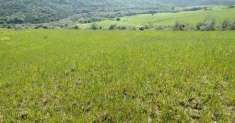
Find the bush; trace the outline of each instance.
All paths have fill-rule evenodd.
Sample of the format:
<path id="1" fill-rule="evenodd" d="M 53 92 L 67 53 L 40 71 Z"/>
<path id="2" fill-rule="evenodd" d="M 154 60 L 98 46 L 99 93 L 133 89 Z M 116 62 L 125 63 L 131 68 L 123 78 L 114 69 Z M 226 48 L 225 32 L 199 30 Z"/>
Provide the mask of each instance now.
<path id="1" fill-rule="evenodd" d="M 128 28 L 125 26 L 118 26 L 117 29 L 122 30 L 126 30 Z"/>
<path id="2" fill-rule="evenodd" d="M 79 29 L 79 27 L 80 26 L 76 25 L 71 28 L 73 29 Z"/>
<path id="3" fill-rule="evenodd" d="M 97 24 L 95 23 L 93 23 L 90 28 L 93 30 L 98 30 L 99 28 Z"/>
<path id="4" fill-rule="evenodd" d="M 99 29 L 102 30 L 104 28 L 101 26 L 99 26 Z"/>
<path id="5" fill-rule="evenodd" d="M 222 30 L 230 30 L 230 28 L 231 28 L 233 23 L 232 22 L 228 20 L 224 20 L 221 26 Z"/>
<path id="6" fill-rule="evenodd" d="M 202 31 L 212 31 L 216 29 L 216 24 L 215 20 L 206 20 L 208 21 L 201 22 L 196 25 L 196 29 Z"/>
<path id="7" fill-rule="evenodd" d="M 140 32 L 141 31 L 144 31 L 146 29 L 144 28 L 146 27 L 143 26 L 139 27 Z"/>
<path id="8" fill-rule="evenodd" d="M 49 27 L 45 25 L 38 25 L 33 28 L 35 29 L 48 29 Z"/>
<path id="9" fill-rule="evenodd" d="M 9 24 L 5 24 L 4 26 L 3 24 L 3 28 L 11 29 L 14 28 L 13 26 Z"/>
<path id="10" fill-rule="evenodd" d="M 225 31 L 226 30 L 235 30 L 235 21 L 233 22 L 234 21 L 224 20 L 221 26 L 221 29 Z"/>
<path id="11" fill-rule="evenodd" d="M 118 18 L 117 17 L 116 21 L 120 21 L 122 19 Z"/>
<path id="12" fill-rule="evenodd" d="M 141 31 L 145 31 L 144 30 L 152 28 L 152 26 L 150 25 L 142 25 L 144 26 L 140 26 L 137 28 Z"/>
<path id="13" fill-rule="evenodd" d="M 166 25 L 157 25 L 159 26 L 155 26 L 155 30 L 165 30 L 170 27 Z"/>
<path id="14" fill-rule="evenodd" d="M 109 30 L 113 30 L 117 28 L 117 25 L 115 24 L 113 24 L 109 26 Z"/>
<path id="15" fill-rule="evenodd" d="M 133 26 L 134 27 L 129 28 L 132 30 L 137 30 L 137 28 Z"/>
<path id="16" fill-rule="evenodd" d="M 231 5 L 229 6 L 227 7 L 229 8 L 235 8 L 235 5 Z"/>
<path id="17" fill-rule="evenodd" d="M 235 21 L 232 23 L 231 30 L 235 30 Z"/>
<path id="18" fill-rule="evenodd" d="M 182 23 L 176 22 L 174 26 L 173 25 L 173 30 L 176 31 L 182 31 L 186 30 L 187 25 Z"/>

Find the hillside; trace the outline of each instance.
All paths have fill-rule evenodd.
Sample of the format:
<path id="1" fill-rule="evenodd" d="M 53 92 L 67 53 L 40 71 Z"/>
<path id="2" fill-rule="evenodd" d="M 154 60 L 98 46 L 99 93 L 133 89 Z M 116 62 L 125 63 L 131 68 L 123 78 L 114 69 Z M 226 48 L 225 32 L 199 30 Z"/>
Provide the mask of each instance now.
<path id="1" fill-rule="evenodd" d="M 43 0 L 32 1 L 28 0 L 10 0 L 8 1 L 4 0 L 0 0 L 0 12 L 2 23 L 5 22 L 10 24 L 13 23 L 43 23 L 57 20 L 78 14 L 81 16 L 87 16 L 91 17 L 96 15 L 91 13 L 93 13 L 93 12 L 105 14 L 109 13 L 113 11 L 118 11 L 122 10 L 127 11 L 129 11 L 124 9 L 138 9 L 140 10 L 152 8 L 156 9 L 161 8 L 163 11 L 163 7 L 156 2 L 150 2 L 147 0 L 130 0 L 126 1 L 116 0 L 111 1 L 109 0 L 68 0 L 67 1 L 61 0 L 49 0 L 51 1 Z"/>
<path id="2" fill-rule="evenodd" d="M 175 24 L 177 22 L 185 23 L 186 24 L 195 25 L 200 22 L 211 19 L 215 20 L 217 24 L 221 24 L 223 21 L 228 20 L 234 21 L 235 20 L 235 16 L 233 16 L 235 12 L 235 8 L 217 7 L 213 7 L 209 10 L 205 10 L 189 11 L 185 11 L 174 13 L 167 13 L 147 14 L 141 14 L 132 16 L 128 16 L 120 18 L 119 22 L 115 19 L 108 19 L 97 22 L 96 23 L 97 25 L 107 29 L 112 25 L 122 26 L 131 27 L 135 27 L 147 25 L 150 26 L 171 26 Z M 91 23 L 87 24 L 79 24 L 81 28 L 88 28 L 93 24 Z"/>
<path id="3" fill-rule="evenodd" d="M 224 4 L 235 3 L 235 1 L 231 0 L 223 0 L 223 3 L 219 0 L 193 0 L 189 2 L 188 0 L 48 0 L 0 0 L 0 24 L 11 24 L 34 23 L 44 23 L 62 19 L 65 18 L 76 15 L 79 18 L 93 18 L 97 19 L 105 17 L 109 17 L 127 15 L 135 13 L 142 13 L 148 11 L 168 11 L 172 9 L 172 6 L 190 6 L 194 5 L 217 4 Z"/>

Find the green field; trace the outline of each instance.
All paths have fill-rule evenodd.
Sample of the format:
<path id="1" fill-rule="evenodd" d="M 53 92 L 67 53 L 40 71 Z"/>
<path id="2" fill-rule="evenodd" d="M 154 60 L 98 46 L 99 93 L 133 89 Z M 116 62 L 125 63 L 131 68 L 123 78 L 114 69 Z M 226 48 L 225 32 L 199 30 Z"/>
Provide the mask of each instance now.
<path id="1" fill-rule="evenodd" d="M 133 27 L 147 25 L 155 26 L 164 25 L 173 25 L 177 22 L 185 23 L 188 24 L 195 25 L 200 22 L 202 22 L 207 19 L 212 19 L 216 20 L 217 23 L 221 23 L 225 20 L 235 20 L 235 8 L 217 7 L 211 7 L 211 10 L 207 10 L 189 11 L 185 11 L 174 13 L 157 13 L 153 15 L 151 14 L 143 14 L 131 16 L 124 17 L 120 18 L 122 20 L 118 21 L 114 20 L 116 19 L 109 19 L 98 22 L 96 23 L 100 26 L 107 29 L 109 26 L 114 24 L 122 26 L 128 26 Z M 81 28 L 89 28 L 91 24 L 80 24 Z"/>
<path id="2" fill-rule="evenodd" d="M 235 32 L 156 32 L 147 31 L 143 32 L 127 31 L 86 31 L 64 30 L 26 30 L 22 31 L 4 30 L 0 30 L 0 122 L 100 122 L 179 122 L 235 122 Z"/>

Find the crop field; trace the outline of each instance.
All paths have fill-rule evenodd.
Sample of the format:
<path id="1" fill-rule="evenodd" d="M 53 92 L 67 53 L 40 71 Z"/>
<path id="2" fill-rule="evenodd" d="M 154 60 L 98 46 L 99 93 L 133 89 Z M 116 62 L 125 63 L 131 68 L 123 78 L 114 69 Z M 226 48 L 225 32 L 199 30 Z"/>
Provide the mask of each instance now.
<path id="1" fill-rule="evenodd" d="M 235 32 L 179 32 L 163 31 L 159 32 L 147 31 L 142 32 L 134 31 L 105 31 L 67 30 L 24 30 L 20 31 L 6 30 L 0 30 L 0 122 L 6 123 L 11 122 L 92 122 L 96 123 L 115 122 L 202 122 L 208 123 L 211 122 L 235 122 Z"/>
<path id="2" fill-rule="evenodd" d="M 114 24 L 124 26 L 133 26 L 150 25 L 154 26 L 163 25 L 173 25 L 177 22 L 185 23 L 188 24 L 195 25 L 200 22 L 202 22 L 207 19 L 214 19 L 217 23 L 221 23 L 225 20 L 235 20 L 235 8 L 214 7 L 213 7 L 212 6 L 211 10 L 206 10 L 190 11 L 186 11 L 174 13 L 157 13 L 153 15 L 151 14 L 142 14 L 131 16 L 124 17 L 120 18 L 120 21 L 116 21 L 115 19 L 109 19 L 98 22 L 97 21 L 97 25 L 101 26 L 105 28 L 108 28 L 109 26 Z M 81 28 L 89 28 L 91 24 L 81 24 Z"/>

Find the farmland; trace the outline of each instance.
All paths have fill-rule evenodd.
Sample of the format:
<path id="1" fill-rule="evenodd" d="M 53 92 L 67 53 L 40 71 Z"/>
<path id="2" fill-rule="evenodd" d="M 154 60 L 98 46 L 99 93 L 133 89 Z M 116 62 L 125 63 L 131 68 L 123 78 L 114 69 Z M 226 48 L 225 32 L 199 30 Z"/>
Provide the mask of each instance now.
<path id="1" fill-rule="evenodd" d="M 217 31 L 211 32 L 181 32 L 163 31 L 159 32 L 149 31 L 140 32 L 136 31 L 100 31 L 78 30 L 42 30 L 24 30 L 20 31 L 6 30 L 0 30 L 0 122 L 114 122 L 198 122 L 235 122 L 235 32 L 221 32 Z M 136 24 L 142 23 L 140 19 Z M 169 20 L 163 23 L 171 23 Z M 149 15 L 139 15 L 149 17 Z M 220 14 L 222 17 L 227 15 Z"/>

